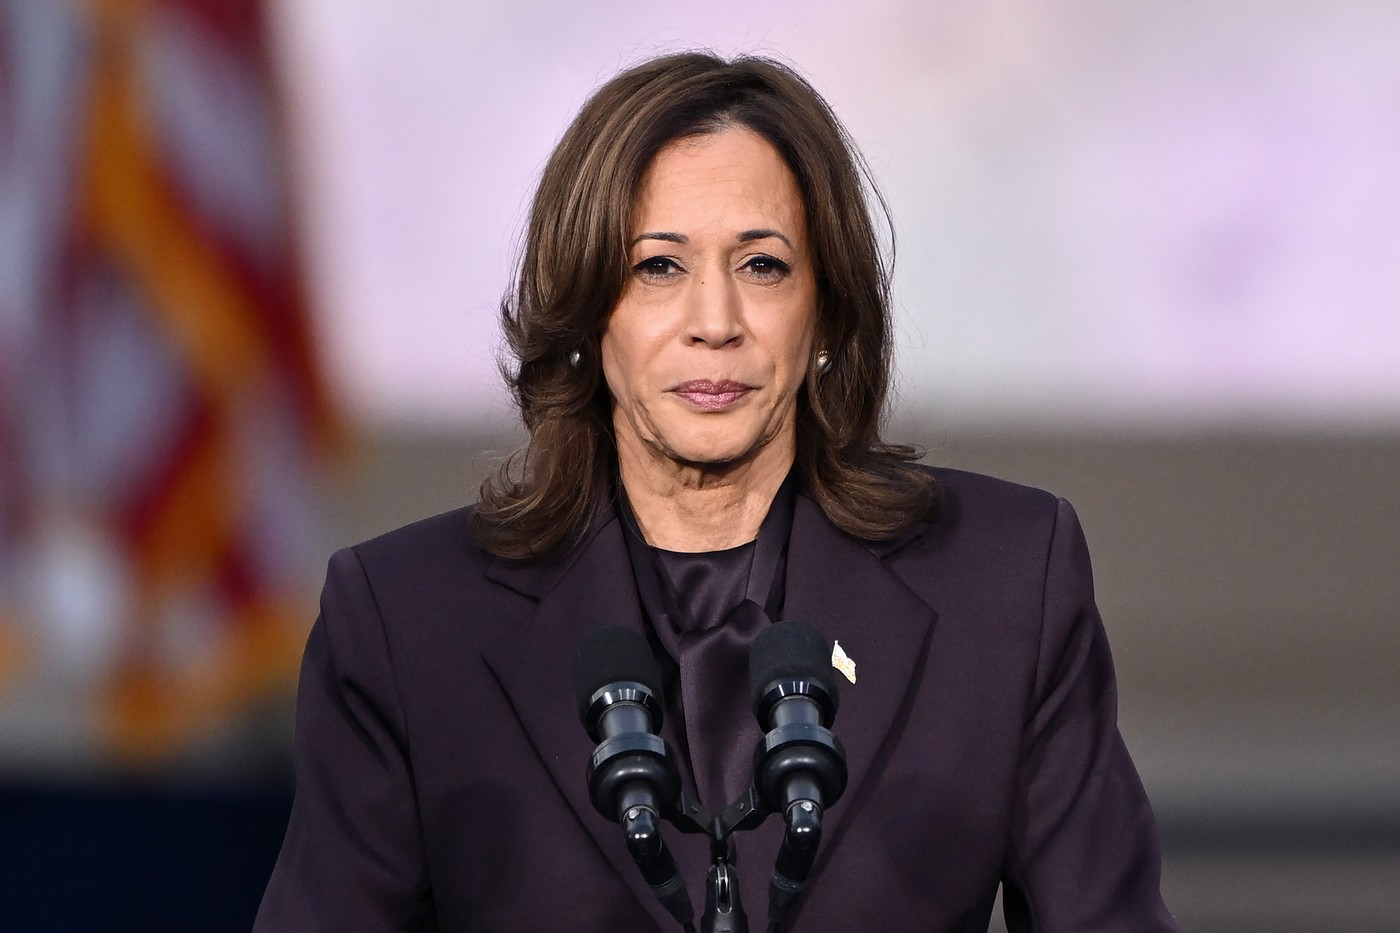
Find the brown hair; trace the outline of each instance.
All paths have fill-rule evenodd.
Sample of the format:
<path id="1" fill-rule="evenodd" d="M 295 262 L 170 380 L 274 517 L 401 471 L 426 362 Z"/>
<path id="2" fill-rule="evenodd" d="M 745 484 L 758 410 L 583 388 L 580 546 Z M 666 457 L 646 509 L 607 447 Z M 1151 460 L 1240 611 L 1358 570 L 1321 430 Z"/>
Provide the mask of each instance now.
<path id="1" fill-rule="evenodd" d="M 615 460 L 610 397 L 603 378 L 599 346 L 604 325 L 622 293 L 628 271 L 627 242 L 643 175 L 659 150 L 678 139 L 742 125 L 773 144 L 793 173 L 804 202 L 818 290 L 817 346 L 831 352 L 831 369 L 823 375 L 811 369 L 798 401 L 796 461 L 802 483 L 833 523 L 857 539 L 888 540 L 931 512 L 937 492 L 932 476 L 912 463 L 919 454 L 911 447 L 883 442 L 878 434 L 891 371 L 889 278 L 871 217 L 876 204 L 888 223 L 888 212 L 846 132 L 819 94 L 791 68 L 769 59 L 744 56 L 728 61 L 704 52 L 657 57 L 620 73 L 594 93 L 564 134 L 547 162 L 535 195 L 515 285 L 502 302 L 501 318 L 510 358 L 501 365 L 529 435 L 528 444 L 482 484 L 475 525 L 478 542 L 495 555 L 519 559 L 542 556 L 579 538 L 608 493 Z M 577 368 L 568 358 L 578 350 Z"/>

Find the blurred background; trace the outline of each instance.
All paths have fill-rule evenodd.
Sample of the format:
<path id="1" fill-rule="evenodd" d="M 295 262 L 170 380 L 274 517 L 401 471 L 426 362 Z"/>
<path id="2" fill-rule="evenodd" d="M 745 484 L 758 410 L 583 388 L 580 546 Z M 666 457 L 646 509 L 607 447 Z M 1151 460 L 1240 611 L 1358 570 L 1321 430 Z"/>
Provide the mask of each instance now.
<path id="1" fill-rule="evenodd" d="M 1049 488 L 1074 500 L 1088 532 L 1121 684 L 1121 724 L 1163 826 L 1167 901 L 1189 929 L 1203 932 L 1400 931 L 1400 113 L 1400 7 L 1387 0 L 1264 2 L 744 2 L 716 0 L 694 8 L 479 0 L 0 0 L 0 929 L 212 932 L 247 929 L 279 846 L 291 797 L 290 702 L 325 560 L 334 548 L 471 500 L 481 475 L 521 440 L 495 370 L 497 301 L 506 286 L 532 184 L 558 134 L 592 89 L 619 69 L 657 52 L 694 47 L 771 54 L 796 64 L 828 98 L 864 151 L 895 215 L 899 398 L 888 434 L 926 447 L 929 460 Z"/>

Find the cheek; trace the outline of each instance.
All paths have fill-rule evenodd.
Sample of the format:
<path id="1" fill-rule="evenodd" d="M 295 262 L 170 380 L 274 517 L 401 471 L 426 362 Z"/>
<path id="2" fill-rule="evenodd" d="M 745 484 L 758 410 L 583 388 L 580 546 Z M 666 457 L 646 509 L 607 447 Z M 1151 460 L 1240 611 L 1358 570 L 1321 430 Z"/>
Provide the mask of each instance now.
<path id="1" fill-rule="evenodd" d="M 645 342 L 625 320 L 612 322 L 602 337 L 600 350 L 604 379 L 615 401 L 630 403 L 644 384 L 647 355 Z"/>
<path id="2" fill-rule="evenodd" d="M 815 338 L 815 314 L 809 310 L 804 309 L 793 314 L 790 324 L 774 335 L 774 345 L 780 347 L 779 354 L 783 365 L 789 372 L 793 380 L 800 382 L 805 374 L 809 361 L 814 351 L 813 343 Z"/>
<path id="3" fill-rule="evenodd" d="M 627 371 L 626 362 L 622 358 L 616 343 L 605 335 L 602 341 L 600 350 L 604 381 L 615 402 L 620 401 L 625 401 L 629 394 L 626 383 L 621 375 Z"/>

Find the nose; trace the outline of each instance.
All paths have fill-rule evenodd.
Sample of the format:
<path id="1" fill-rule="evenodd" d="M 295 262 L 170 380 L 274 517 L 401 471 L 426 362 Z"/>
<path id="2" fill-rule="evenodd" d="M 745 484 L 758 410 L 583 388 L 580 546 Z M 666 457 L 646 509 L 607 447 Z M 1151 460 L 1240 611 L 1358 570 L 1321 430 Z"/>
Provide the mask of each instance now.
<path id="1" fill-rule="evenodd" d="M 717 348 L 738 343 L 743 340 L 742 306 L 737 284 L 727 276 L 712 272 L 698 278 L 689 297 L 684 338 L 687 344 Z"/>

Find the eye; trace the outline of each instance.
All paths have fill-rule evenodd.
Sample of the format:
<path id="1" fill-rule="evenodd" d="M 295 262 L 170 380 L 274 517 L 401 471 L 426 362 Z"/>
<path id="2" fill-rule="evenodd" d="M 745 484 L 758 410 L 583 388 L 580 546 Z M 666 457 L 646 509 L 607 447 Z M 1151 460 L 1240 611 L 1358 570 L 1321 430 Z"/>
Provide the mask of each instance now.
<path id="1" fill-rule="evenodd" d="M 665 278 L 682 271 L 679 265 L 672 257 L 662 256 L 654 256 L 643 259 L 632 267 L 633 274 L 647 278 Z"/>
<path id="2" fill-rule="evenodd" d="M 790 274 L 791 269 L 788 264 L 772 256 L 760 254 L 749 258 L 741 267 L 754 276 L 761 279 L 781 279 Z"/>

